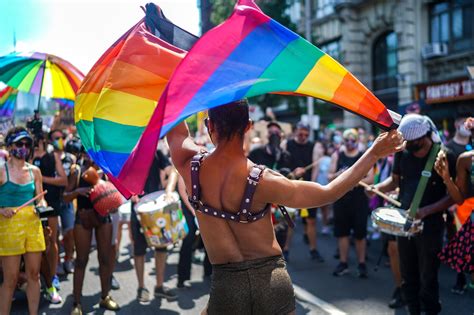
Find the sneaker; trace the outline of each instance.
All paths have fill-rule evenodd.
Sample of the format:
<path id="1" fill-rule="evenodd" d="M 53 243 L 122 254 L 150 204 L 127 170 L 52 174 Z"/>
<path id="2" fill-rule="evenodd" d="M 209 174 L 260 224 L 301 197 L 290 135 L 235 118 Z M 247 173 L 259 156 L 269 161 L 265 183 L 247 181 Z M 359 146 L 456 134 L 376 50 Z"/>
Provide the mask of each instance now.
<path id="1" fill-rule="evenodd" d="M 52 304 L 58 304 L 62 303 L 62 299 L 61 297 L 54 286 L 53 286 L 50 288 L 46 289 L 45 295 L 44 296 L 46 300 L 47 300 Z"/>
<path id="2" fill-rule="evenodd" d="M 71 315 L 81 315 L 83 314 L 81 305 L 80 304 L 76 304 L 73 308 L 70 314 Z"/>
<path id="3" fill-rule="evenodd" d="M 149 292 L 146 288 L 138 288 L 137 293 L 137 300 L 141 303 L 147 303 L 150 301 L 150 297 Z"/>
<path id="4" fill-rule="evenodd" d="M 56 275 L 55 274 L 52 280 L 52 285 L 57 289 L 55 290 L 60 291 L 60 284 L 59 277 Z"/>
<path id="5" fill-rule="evenodd" d="M 114 301 L 110 295 L 109 295 L 104 298 L 101 298 L 100 303 L 99 302 L 100 307 L 104 308 L 111 311 L 116 311 L 120 309 L 120 306 Z"/>
<path id="6" fill-rule="evenodd" d="M 461 295 L 464 294 L 467 287 L 466 279 L 464 273 L 458 273 L 456 278 L 456 282 L 455 285 L 451 288 L 451 292 L 455 294 Z"/>
<path id="7" fill-rule="evenodd" d="M 284 258 L 287 263 L 289 262 L 289 252 L 288 250 L 284 250 L 282 251 L 283 255 Z"/>
<path id="8" fill-rule="evenodd" d="M 406 304 L 403 298 L 400 287 L 397 287 L 394 292 L 392 296 L 392 298 L 388 305 L 390 308 L 395 309 L 403 307 Z"/>
<path id="9" fill-rule="evenodd" d="M 111 289 L 114 290 L 119 290 L 120 288 L 120 284 L 116 278 L 115 278 L 113 274 L 111 277 Z"/>
<path id="10" fill-rule="evenodd" d="M 310 256 L 312 260 L 315 260 L 319 262 L 324 262 L 324 258 L 322 257 L 318 251 L 318 250 L 315 249 L 310 251 Z"/>
<path id="11" fill-rule="evenodd" d="M 177 286 L 178 289 L 184 289 L 191 288 L 191 285 L 186 281 L 178 281 Z"/>
<path id="12" fill-rule="evenodd" d="M 68 274 L 70 274 L 74 272 L 74 264 L 72 260 L 66 260 L 68 261 L 64 261 L 63 265 L 64 271 Z"/>
<path id="13" fill-rule="evenodd" d="M 333 273 L 334 276 L 341 276 L 347 274 L 349 272 L 348 265 L 347 263 L 340 262 L 337 266 Z"/>
<path id="14" fill-rule="evenodd" d="M 66 274 L 66 272 L 61 263 L 58 263 L 56 270 L 56 275 L 62 276 Z"/>
<path id="15" fill-rule="evenodd" d="M 331 234 L 331 230 L 329 226 L 323 226 L 321 230 L 321 234 L 324 235 L 329 235 Z"/>
<path id="16" fill-rule="evenodd" d="M 365 263 L 359 263 L 358 268 L 358 277 L 361 278 L 368 278 L 368 273 L 367 268 Z"/>
<path id="17" fill-rule="evenodd" d="M 162 287 L 155 287 L 154 292 L 154 296 L 158 298 L 165 298 L 170 301 L 176 300 L 178 297 L 178 295 L 168 288 L 164 286 L 160 286 Z"/>

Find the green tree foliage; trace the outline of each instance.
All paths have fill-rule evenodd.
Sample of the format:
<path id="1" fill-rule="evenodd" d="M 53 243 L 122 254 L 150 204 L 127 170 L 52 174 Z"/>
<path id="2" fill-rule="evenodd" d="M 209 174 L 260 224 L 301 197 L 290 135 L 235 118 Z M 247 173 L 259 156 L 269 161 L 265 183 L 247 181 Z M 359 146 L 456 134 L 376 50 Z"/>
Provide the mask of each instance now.
<path id="1" fill-rule="evenodd" d="M 292 23 L 288 14 L 287 13 L 290 5 L 288 1 L 282 0 L 256 0 L 256 2 L 264 13 L 288 28 L 296 32 L 296 25 Z M 300 104 L 302 104 L 304 99 L 300 97 L 275 95 L 273 94 L 267 94 L 255 97 L 249 101 L 258 103 L 264 110 L 268 107 L 272 107 L 285 102 L 289 104 L 291 110 L 300 115 Z M 235 0 L 211 0 L 212 5 L 211 22 L 216 25 L 220 24 L 230 16 L 237 1 Z"/>

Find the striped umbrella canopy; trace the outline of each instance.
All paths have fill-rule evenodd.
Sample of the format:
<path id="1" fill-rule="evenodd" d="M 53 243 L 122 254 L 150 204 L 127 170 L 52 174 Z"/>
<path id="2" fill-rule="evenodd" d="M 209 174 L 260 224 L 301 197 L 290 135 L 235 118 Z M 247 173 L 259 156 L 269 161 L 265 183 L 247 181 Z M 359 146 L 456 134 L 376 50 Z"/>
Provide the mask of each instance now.
<path id="1" fill-rule="evenodd" d="M 21 92 L 33 93 L 45 97 L 60 99 L 75 100 L 76 93 L 84 77 L 83 73 L 69 62 L 59 57 L 49 54 L 37 52 L 27 53 L 21 53 L 15 52 L 4 56 L 0 57 L 0 80 L 9 86 L 14 88 Z"/>

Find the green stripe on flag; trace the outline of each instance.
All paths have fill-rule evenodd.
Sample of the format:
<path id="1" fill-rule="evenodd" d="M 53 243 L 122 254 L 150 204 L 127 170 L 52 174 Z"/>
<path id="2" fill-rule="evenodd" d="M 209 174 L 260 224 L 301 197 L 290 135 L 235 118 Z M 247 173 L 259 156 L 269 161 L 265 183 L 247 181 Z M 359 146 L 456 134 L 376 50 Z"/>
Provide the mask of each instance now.
<path id="1" fill-rule="evenodd" d="M 246 93 L 245 97 L 250 97 L 273 91 L 295 91 L 303 81 L 319 59 L 326 54 L 302 38 L 299 38 L 288 45 L 277 57 L 273 62 L 265 71 L 251 89 Z"/>
<path id="2" fill-rule="evenodd" d="M 89 121 L 81 120 L 76 124 L 79 132 L 82 135 L 81 140 L 87 151 L 91 149 L 96 152 L 101 151 L 105 151 L 119 153 L 131 153 L 137 143 L 145 128 L 146 127 L 140 127 L 124 125 L 98 118 L 94 118 L 93 122 Z"/>

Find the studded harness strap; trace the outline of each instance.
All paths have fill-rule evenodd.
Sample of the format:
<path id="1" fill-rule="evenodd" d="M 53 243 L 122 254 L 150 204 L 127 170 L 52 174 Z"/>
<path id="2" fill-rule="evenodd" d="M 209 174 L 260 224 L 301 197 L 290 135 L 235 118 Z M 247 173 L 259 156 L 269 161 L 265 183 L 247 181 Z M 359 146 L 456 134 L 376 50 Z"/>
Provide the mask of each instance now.
<path id="1" fill-rule="evenodd" d="M 191 162 L 191 178 L 192 192 L 189 200 L 195 210 L 207 215 L 241 223 L 249 223 L 254 222 L 264 217 L 271 208 L 271 204 L 267 204 L 264 209 L 256 213 L 250 212 L 250 208 L 259 181 L 263 174 L 265 167 L 263 166 L 254 166 L 247 178 L 247 183 L 241 203 L 239 211 L 236 213 L 231 213 L 211 207 L 202 203 L 200 199 L 201 195 L 199 176 L 200 166 L 207 153 L 203 152 L 194 156 Z M 283 215 L 287 221 L 289 226 L 293 228 L 294 224 L 284 206 L 278 206 Z"/>

